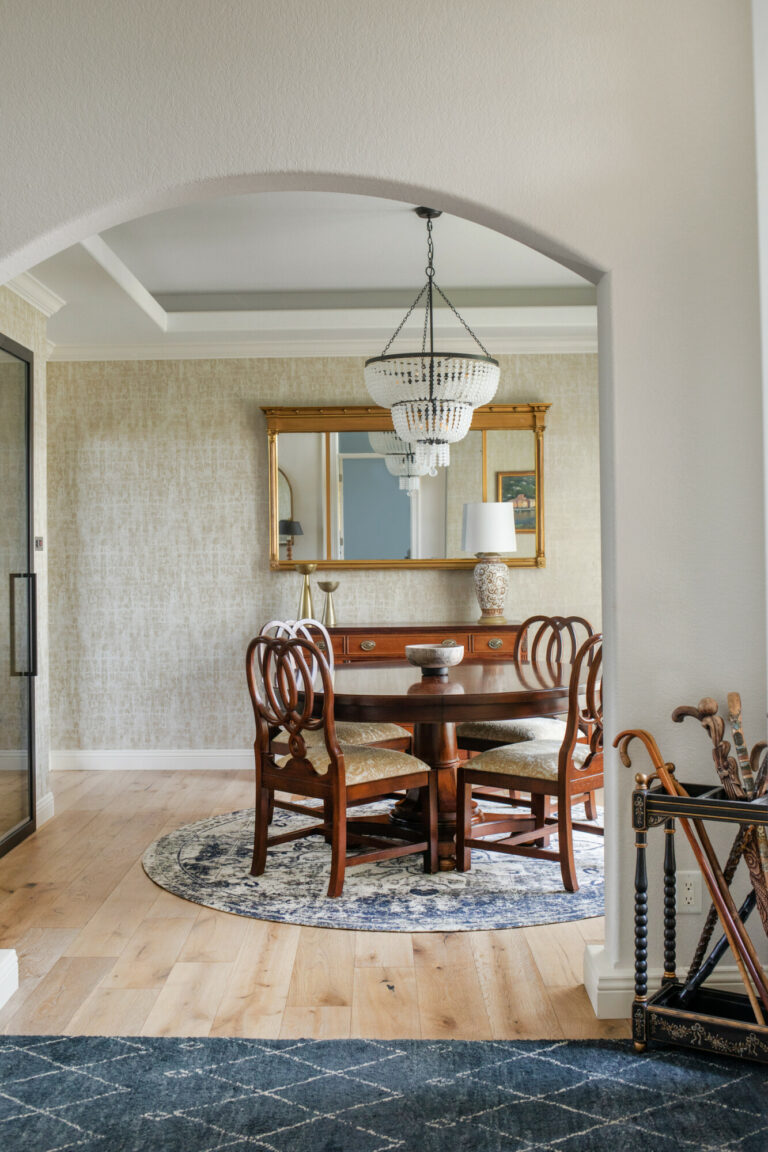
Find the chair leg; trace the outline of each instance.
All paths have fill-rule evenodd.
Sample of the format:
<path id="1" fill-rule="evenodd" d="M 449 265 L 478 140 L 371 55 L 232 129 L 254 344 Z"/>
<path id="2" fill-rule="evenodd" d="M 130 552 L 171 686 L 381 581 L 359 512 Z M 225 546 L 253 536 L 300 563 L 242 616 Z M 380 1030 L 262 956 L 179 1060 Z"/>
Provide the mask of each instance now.
<path id="1" fill-rule="evenodd" d="M 438 870 L 437 807 L 437 784 L 436 773 L 430 772 L 427 786 L 421 789 L 422 818 L 428 839 L 428 848 L 424 855 L 424 869 L 426 873 L 435 874 Z"/>
<path id="2" fill-rule="evenodd" d="M 597 820 L 597 814 L 596 795 L 593 790 L 586 795 L 584 804 L 585 809 L 586 820 Z"/>
<path id="3" fill-rule="evenodd" d="M 567 797 L 558 806 L 558 846 L 563 884 L 566 890 L 570 892 L 576 892 L 579 888 L 575 865 L 573 847 L 572 820 L 571 805 Z"/>
<path id="4" fill-rule="evenodd" d="M 269 792 L 268 817 L 268 824 L 271 824 L 274 818 L 275 798 L 274 789 L 270 789 Z"/>
<path id="5" fill-rule="evenodd" d="M 323 804 L 323 818 L 325 823 L 330 827 L 333 823 L 333 818 L 334 808 L 332 800 L 328 799 L 324 799 Z M 332 844 L 332 836 L 330 831 L 325 833 L 324 838 L 326 844 Z"/>
<path id="6" fill-rule="evenodd" d="M 546 803 L 547 797 L 543 794 L 531 793 L 531 811 L 535 826 L 538 827 L 544 825 Z M 532 846 L 544 848 L 549 844 L 550 838 L 550 834 L 539 838 L 531 842 Z"/>
<path id="7" fill-rule="evenodd" d="M 456 838 L 456 870 L 460 872 L 470 871 L 471 867 L 471 849 L 466 847 L 466 840 L 469 836 L 471 828 L 471 784 L 465 780 L 463 771 L 459 768 L 458 777 L 456 812 L 457 829 Z"/>
<path id="8" fill-rule="evenodd" d="M 257 787 L 256 792 L 254 830 L 254 848 L 251 871 L 252 876 L 260 876 L 265 872 L 266 862 L 271 790 L 263 787 Z"/>
<path id="9" fill-rule="evenodd" d="M 347 850 L 346 807 L 343 799 L 337 800 L 334 796 L 332 818 L 331 855 L 331 875 L 327 895 L 334 898 L 341 896 L 344 882 Z"/>

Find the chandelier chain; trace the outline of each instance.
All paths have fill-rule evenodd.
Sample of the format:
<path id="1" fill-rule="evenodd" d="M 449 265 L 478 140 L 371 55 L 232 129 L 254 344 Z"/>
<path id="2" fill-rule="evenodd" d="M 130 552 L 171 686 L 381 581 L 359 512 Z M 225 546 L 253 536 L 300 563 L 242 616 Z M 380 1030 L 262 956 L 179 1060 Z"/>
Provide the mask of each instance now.
<path id="1" fill-rule="evenodd" d="M 434 287 L 459 321 L 475 342 L 482 350 L 485 355 L 491 357 L 487 349 L 442 290 L 439 286 L 436 281 L 433 281 Z"/>
<path id="2" fill-rule="evenodd" d="M 430 279 L 434 278 L 435 273 L 434 262 L 434 244 L 432 234 L 433 228 L 431 219 L 427 219 L 428 262 L 425 271 L 426 275 Z"/>
<path id="3" fill-rule="evenodd" d="M 420 291 L 388 342 L 383 351 L 381 356 L 385 356 L 414 310 L 421 300 L 427 290 L 427 284 L 425 284 Z"/>

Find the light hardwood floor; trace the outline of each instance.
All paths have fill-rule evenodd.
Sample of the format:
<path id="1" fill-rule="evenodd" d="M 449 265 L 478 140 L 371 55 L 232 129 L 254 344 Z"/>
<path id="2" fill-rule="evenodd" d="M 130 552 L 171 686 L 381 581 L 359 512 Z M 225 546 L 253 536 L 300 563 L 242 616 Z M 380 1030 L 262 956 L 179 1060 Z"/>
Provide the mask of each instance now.
<path id="1" fill-rule="evenodd" d="M 159 890 L 144 874 L 139 859 L 153 838 L 181 824 L 252 804 L 252 775 L 197 772 L 66 772 L 53 775 L 57 816 L 0 862 L 0 948 L 16 948 L 20 963 L 20 989 L 0 1012 L 1 1032 L 195 1036 L 429 1038 L 574 1038 L 630 1035 L 628 1021 L 596 1021 L 582 985 L 580 971 L 584 944 L 602 939 L 601 919 L 513 930 L 464 933 L 376 933 L 327 930 L 250 920 L 203 908 Z"/>

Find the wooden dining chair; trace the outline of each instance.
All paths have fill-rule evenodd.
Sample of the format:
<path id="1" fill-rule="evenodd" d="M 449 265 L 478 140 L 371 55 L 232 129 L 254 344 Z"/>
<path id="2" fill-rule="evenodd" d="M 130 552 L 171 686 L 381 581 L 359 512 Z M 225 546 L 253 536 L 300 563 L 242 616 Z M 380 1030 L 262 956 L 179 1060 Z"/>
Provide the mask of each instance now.
<path id="1" fill-rule="evenodd" d="M 546 676 L 547 670 L 563 663 L 572 664 L 583 641 L 595 633 L 591 624 L 581 616 L 550 616 L 538 614 L 525 619 L 515 639 L 513 658 L 517 662 L 541 665 Z M 512 743 L 534 740 L 563 740 L 565 732 L 565 718 L 539 716 L 538 717 L 466 722 L 457 726 L 457 741 L 460 749 L 472 754 Z M 594 820 L 598 814 L 595 793 L 587 793 L 582 797 L 587 819 Z M 546 801 L 545 809 L 548 816 L 554 810 L 554 802 Z M 530 800 L 519 796 L 521 805 L 530 807 Z"/>
<path id="2" fill-rule="evenodd" d="M 579 889 L 573 854 L 573 829 L 603 835 L 602 827 L 573 821 L 571 806 L 603 785 L 602 658 L 602 635 L 596 633 L 584 642 L 575 656 L 569 682 L 568 711 L 562 740 L 537 739 L 490 748 L 458 768 L 457 870 L 470 870 L 472 847 L 510 854 L 559 861 L 565 890 L 573 892 Z M 487 815 L 484 821 L 471 828 L 472 790 L 475 785 L 525 792 L 531 794 L 531 815 Z M 499 794 L 493 798 L 502 805 L 517 806 L 518 798 Z M 548 797 L 556 802 L 556 815 L 548 815 L 544 807 Z M 555 831 L 558 843 L 556 851 L 548 845 Z"/>
<path id="3" fill-rule="evenodd" d="M 318 646 L 304 636 L 277 637 L 259 634 L 249 645 L 246 660 L 247 679 L 256 722 L 255 759 L 256 787 L 254 849 L 251 873 L 257 876 L 265 872 L 268 847 L 313 834 L 322 835 L 331 845 L 331 869 L 328 897 L 341 896 L 347 866 L 423 852 L 425 872 L 437 871 L 437 782 L 428 765 L 398 749 L 339 743 L 333 713 L 333 690 L 330 668 Z M 392 824 L 386 816 L 349 820 L 346 809 L 393 795 L 393 789 L 415 789 L 420 793 L 424 829 L 411 830 Z M 322 819 L 308 827 L 269 837 L 270 801 L 275 790 L 322 801 Z M 271 733 L 278 727 L 287 733 L 289 752 L 284 756 L 276 755 L 271 745 Z M 322 710 L 314 717 L 316 678 L 322 691 Z M 349 842 L 364 849 L 353 855 L 346 853 Z M 309 734 L 321 732 L 322 743 L 313 742 Z"/>
<path id="4" fill-rule="evenodd" d="M 360 722 L 342 721 L 336 724 L 337 738 L 344 743 L 382 747 L 411 752 L 412 734 L 406 729 L 395 723 Z M 260 634 L 278 637 L 301 636 L 317 644 L 333 675 L 334 667 L 334 657 L 331 639 L 327 630 L 321 622 L 311 618 L 295 621 L 271 620 L 261 628 Z M 276 734 L 272 747 L 277 752 L 288 752 L 287 734 L 282 730 Z M 322 744 L 322 732 L 309 730 L 306 737 L 309 742 Z"/>
<path id="5" fill-rule="evenodd" d="M 535 615 L 523 621 L 515 640 L 513 659 L 518 663 L 542 664 L 546 667 L 573 662 L 583 641 L 595 632 L 586 619 L 576 616 L 557 616 Z M 565 731 L 565 720 L 557 717 L 532 717 L 525 719 L 508 719 L 465 722 L 457 726 L 457 739 L 461 748 L 470 751 L 484 751 L 490 748 L 517 742 L 541 739 L 562 739 Z"/>

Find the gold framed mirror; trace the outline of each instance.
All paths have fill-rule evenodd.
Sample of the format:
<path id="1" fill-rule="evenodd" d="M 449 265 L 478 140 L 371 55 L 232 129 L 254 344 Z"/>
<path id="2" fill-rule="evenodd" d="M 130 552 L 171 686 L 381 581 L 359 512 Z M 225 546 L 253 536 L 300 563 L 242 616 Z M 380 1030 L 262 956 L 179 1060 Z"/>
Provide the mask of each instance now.
<path id="1" fill-rule="evenodd" d="M 316 563 L 320 569 L 434 568 L 451 569 L 473 568 L 477 558 L 461 553 L 462 510 L 465 502 L 509 500 L 515 503 L 517 552 L 501 558 L 512 567 L 541 567 L 545 566 L 543 440 L 549 403 L 532 404 L 492 404 L 476 409 L 468 437 L 451 447 L 451 464 L 433 476 L 421 477 L 415 492 L 404 491 L 367 434 L 392 430 L 390 411 L 375 406 L 298 408 L 294 407 L 265 407 L 269 449 L 269 552 L 271 569 L 292 569 L 296 563 Z M 285 541 L 278 531 L 285 486 L 280 474 L 291 477 L 292 519 L 301 525 L 288 560 Z"/>

